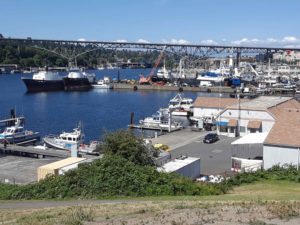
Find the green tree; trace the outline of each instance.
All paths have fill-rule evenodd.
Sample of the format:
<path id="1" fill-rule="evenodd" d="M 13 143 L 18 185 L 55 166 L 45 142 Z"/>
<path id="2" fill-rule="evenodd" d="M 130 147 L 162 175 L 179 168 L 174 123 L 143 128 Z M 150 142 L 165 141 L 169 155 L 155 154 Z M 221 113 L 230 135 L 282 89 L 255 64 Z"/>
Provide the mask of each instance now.
<path id="1" fill-rule="evenodd" d="M 144 140 L 140 137 L 136 137 L 133 132 L 124 130 L 120 130 L 113 133 L 109 133 L 105 135 L 103 140 L 102 151 L 107 155 L 116 155 L 124 158 L 138 165 L 154 165 L 153 157 L 156 153 L 156 150 L 147 146 Z"/>

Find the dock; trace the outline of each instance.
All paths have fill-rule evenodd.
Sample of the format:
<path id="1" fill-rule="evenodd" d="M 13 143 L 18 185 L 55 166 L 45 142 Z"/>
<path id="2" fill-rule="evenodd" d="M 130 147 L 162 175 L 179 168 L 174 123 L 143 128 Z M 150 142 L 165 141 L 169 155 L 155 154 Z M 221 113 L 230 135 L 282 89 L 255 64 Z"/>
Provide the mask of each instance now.
<path id="1" fill-rule="evenodd" d="M 150 85 L 129 84 L 127 84 L 129 83 L 114 83 L 112 87 L 116 90 L 132 90 L 136 91 L 141 90 L 146 90 L 152 91 L 150 90 L 163 91 L 179 91 L 198 92 L 217 93 L 221 92 L 222 93 L 234 93 L 235 89 L 234 89 L 230 87 L 226 87 L 222 86 L 222 87 L 217 86 L 213 87 L 182 87 L 170 86 Z"/>
<path id="2" fill-rule="evenodd" d="M 150 130 L 166 131 L 170 130 L 167 128 L 169 127 L 154 127 L 156 126 L 151 127 L 147 126 L 134 124 L 131 124 L 127 126 L 132 129 Z M 171 128 L 171 132 L 181 130 L 182 128 L 183 127 L 180 127 L 176 128 Z"/>
<path id="3" fill-rule="evenodd" d="M 17 153 L 21 155 L 28 155 L 28 154 L 36 156 L 38 158 L 42 158 L 46 156 L 62 158 L 66 158 L 71 156 L 71 153 L 67 151 L 58 150 L 50 149 L 45 149 L 47 150 L 36 148 L 33 146 L 26 146 L 12 145 L 8 145 L 7 144 L 6 149 L 3 144 L 0 144 L 0 152 L 5 153 Z"/>

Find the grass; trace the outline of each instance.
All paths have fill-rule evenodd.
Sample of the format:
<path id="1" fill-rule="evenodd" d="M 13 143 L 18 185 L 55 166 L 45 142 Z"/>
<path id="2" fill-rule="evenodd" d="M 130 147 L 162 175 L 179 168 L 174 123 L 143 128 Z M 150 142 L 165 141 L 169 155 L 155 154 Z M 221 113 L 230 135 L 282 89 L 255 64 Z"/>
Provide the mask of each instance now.
<path id="1" fill-rule="evenodd" d="M 235 187 L 233 191 L 229 192 L 228 194 L 216 196 L 204 196 L 200 198 L 204 200 L 225 201 L 242 201 L 269 200 L 284 201 L 293 200 L 300 201 L 300 183 L 290 182 L 292 181 L 285 181 L 265 180 L 249 184 L 245 184 L 238 187 Z"/>
<path id="2" fill-rule="evenodd" d="M 124 203 L 119 202 L 106 204 L 97 204 L 96 201 L 93 205 L 73 206 L 63 206 L 63 201 L 61 207 L 33 209 L 8 209 L 0 210 L 0 224 L 20 224 L 24 225 L 35 224 L 62 224 L 77 225 L 84 224 L 89 221 L 95 221 L 101 224 L 111 223 L 122 220 L 126 224 L 125 219 L 138 224 L 143 223 L 148 220 L 158 224 L 172 224 L 172 221 L 166 221 L 170 214 L 177 213 L 179 219 L 193 220 L 195 217 L 202 221 L 217 221 L 221 215 L 225 215 L 225 218 L 232 216 L 228 221 L 237 219 L 252 224 L 268 224 L 263 222 L 273 218 L 283 220 L 297 218 L 300 214 L 300 183 L 285 181 L 266 180 L 237 187 L 228 194 L 216 196 L 198 196 L 158 197 L 132 198 L 124 198 Z M 264 212 L 260 218 L 251 218 L 251 214 L 256 213 Z M 1 201 L 0 204 L 8 203 L 12 203 L 15 201 Z M 21 201 L 24 202 L 36 202 L 34 201 Z M 162 221 L 155 221 L 158 219 Z"/>
<path id="3" fill-rule="evenodd" d="M 266 200 L 283 201 L 287 201 L 291 200 L 300 201 L 300 183 L 290 181 L 282 180 L 264 180 L 249 184 L 244 184 L 235 188 L 227 194 L 221 195 L 199 196 L 165 196 L 143 197 L 121 197 L 103 198 L 103 200 L 112 200 L 120 201 L 118 200 L 131 201 L 186 201 L 198 200 L 209 201 L 249 201 Z M 43 202 L 43 200 L 0 200 L 0 204 L 8 203 L 13 202 Z M 57 202 L 74 201 L 71 199 L 69 200 L 46 200 L 48 201 Z"/>

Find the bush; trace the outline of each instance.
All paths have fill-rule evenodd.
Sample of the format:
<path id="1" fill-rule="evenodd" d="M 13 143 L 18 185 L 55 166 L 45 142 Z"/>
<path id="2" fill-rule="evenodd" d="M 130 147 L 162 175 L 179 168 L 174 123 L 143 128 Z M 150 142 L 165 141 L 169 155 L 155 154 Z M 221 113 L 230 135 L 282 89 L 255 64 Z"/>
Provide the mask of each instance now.
<path id="1" fill-rule="evenodd" d="M 149 166 L 140 166 L 119 156 L 108 155 L 103 158 L 95 161 L 89 164 L 83 164 L 77 170 L 69 171 L 63 176 L 50 176 L 38 183 L 22 186 L 2 185 L 0 190 L 1 192 L 0 199 L 51 199 L 74 198 L 100 198 L 116 196 L 149 196 L 172 195 L 205 195 L 220 194 L 225 193 L 221 186 L 210 184 L 202 184 L 194 183 L 191 179 L 185 178 L 175 174 L 170 174 L 158 172 L 155 167 Z"/>
<path id="2" fill-rule="evenodd" d="M 231 186 L 235 185 L 239 185 L 247 183 L 252 183 L 256 181 L 263 180 L 284 180 L 296 182 L 300 182 L 300 171 L 298 171 L 296 167 L 292 165 L 285 165 L 281 166 L 277 165 L 275 166 L 274 166 L 268 170 L 263 170 L 255 172 L 244 173 L 238 174 L 232 178 L 228 181 L 227 180 L 227 184 Z"/>
<path id="3" fill-rule="evenodd" d="M 142 137 L 136 137 L 133 132 L 124 130 L 120 130 L 115 132 L 105 134 L 103 140 L 102 151 L 107 155 L 114 155 L 122 157 L 138 165 L 154 165 L 153 156 L 156 154 L 156 149 L 147 147 Z"/>

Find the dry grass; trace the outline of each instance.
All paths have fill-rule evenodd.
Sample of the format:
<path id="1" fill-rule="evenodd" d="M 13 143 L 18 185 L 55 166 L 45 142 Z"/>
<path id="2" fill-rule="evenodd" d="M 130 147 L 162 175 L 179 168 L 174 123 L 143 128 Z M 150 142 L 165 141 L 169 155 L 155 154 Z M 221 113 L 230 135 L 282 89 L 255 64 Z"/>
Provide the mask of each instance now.
<path id="1" fill-rule="evenodd" d="M 0 210 L 0 224 L 42 225 L 52 225 L 56 224 L 77 225 L 86 224 L 90 225 L 103 224 L 112 224 L 117 225 L 132 224 L 169 224 L 173 225 L 188 224 L 207 224 L 211 223 L 218 224 L 249 224 L 253 225 L 274 224 L 300 224 L 300 185 L 296 183 L 282 181 L 278 182 L 264 182 L 238 187 L 231 193 L 227 195 L 204 197 L 196 197 L 150 198 L 132 202 L 97 204 L 82 206 L 62 207 L 38 209 L 14 209 Z"/>

